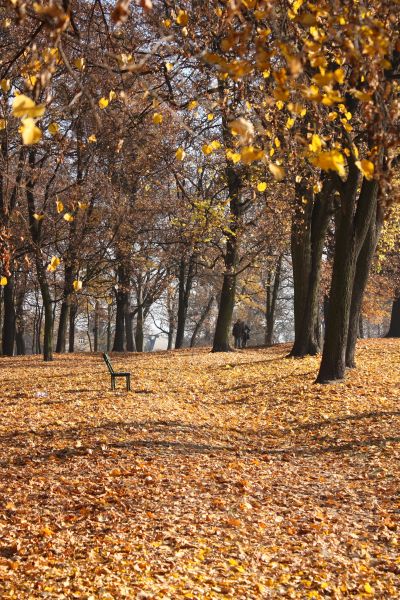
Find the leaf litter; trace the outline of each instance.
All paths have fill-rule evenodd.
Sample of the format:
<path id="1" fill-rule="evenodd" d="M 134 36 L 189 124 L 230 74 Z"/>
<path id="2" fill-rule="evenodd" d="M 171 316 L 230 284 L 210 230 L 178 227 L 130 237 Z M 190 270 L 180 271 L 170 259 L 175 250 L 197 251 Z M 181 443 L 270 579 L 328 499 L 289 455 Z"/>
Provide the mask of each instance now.
<path id="1" fill-rule="evenodd" d="M 287 359 L 288 345 L 216 355 L 202 349 L 113 356 L 114 366 L 132 371 L 132 392 L 125 392 L 121 381 L 116 392 L 109 391 L 109 378 L 99 355 L 61 355 L 52 363 L 43 363 L 39 357 L 2 358 L 2 416 L 0 422 L 0 591 L 1 599 L 148 599 L 357 598 L 399 598 L 400 430 L 400 342 L 396 340 L 360 340 L 357 355 L 358 369 L 350 372 L 344 383 L 328 386 L 314 385 L 319 358 Z"/>

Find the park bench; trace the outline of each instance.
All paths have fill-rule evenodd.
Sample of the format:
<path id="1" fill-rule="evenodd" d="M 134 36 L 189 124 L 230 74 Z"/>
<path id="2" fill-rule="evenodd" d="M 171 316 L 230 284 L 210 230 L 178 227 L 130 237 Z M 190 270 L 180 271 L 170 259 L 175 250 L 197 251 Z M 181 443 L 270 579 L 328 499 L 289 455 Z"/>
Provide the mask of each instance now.
<path id="1" fill-rule="evenodd" d="M 125 377 L 126 379 L 126 388 L 129 392 L 130 390 L 130 372 L 118 372 L 114 371 L 114 370 L 109 357 L 107 353 L 103 353 L 103 358 L 107 366 L 111 376 L 111 390 L 115 390 L 115 382 L 116 378 L 121 377 Z"/>

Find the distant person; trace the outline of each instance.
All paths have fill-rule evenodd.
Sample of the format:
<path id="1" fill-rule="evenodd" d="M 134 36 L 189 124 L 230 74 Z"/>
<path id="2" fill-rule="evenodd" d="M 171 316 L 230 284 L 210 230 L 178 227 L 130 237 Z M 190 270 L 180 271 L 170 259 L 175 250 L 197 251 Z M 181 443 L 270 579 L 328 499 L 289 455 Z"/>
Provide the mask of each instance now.
<path id="1" fill-rule="evenodd" d="M 244 324 L 242 320 L 241 319 L 237 319 L 238 320 L 233 324 L 232 334 L 234 338 L 234 346 L 237 350 L 238 349 L 242 348 L 242 343 L 244 331 Z"/>
<path id="2" fill-rule="evenodd" d="M 242 343 L 242 348 L 245 348 L 247 345 L 248 341 L 250 337 L 250 327 L 245 323 L 243 323 Z"/>

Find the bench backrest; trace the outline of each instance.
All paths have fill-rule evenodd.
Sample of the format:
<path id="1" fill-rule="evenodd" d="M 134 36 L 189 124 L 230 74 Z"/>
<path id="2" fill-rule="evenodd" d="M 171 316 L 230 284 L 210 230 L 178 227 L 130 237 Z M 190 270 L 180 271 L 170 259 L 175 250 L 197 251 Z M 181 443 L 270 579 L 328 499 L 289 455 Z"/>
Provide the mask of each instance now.
<path id="1" fill-rule="evenodd" d="M 107 366 L 110 373 L 110 374 L 114 374 L 114 370 L 110 361 L 110 359 L 107 353 L 103 353 L 103 358 Z"/>

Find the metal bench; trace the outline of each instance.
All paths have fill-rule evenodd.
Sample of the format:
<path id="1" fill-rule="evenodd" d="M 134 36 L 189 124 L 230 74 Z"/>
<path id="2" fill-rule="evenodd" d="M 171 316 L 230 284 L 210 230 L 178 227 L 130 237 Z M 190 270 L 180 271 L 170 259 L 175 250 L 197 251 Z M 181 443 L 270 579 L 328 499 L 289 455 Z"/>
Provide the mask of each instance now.
<path id="1" fill-rule="evenodd" d="M 126 379 L 126 387 L 127 391 L 130 391 L 130 373 L 128 372 L 116 372 L 113 368 L 109 357 L 107 353 L 103 353 L 102 355 L 105 362 L 107 366 L 111 376 L 111 390 L 116 390 L 115 383 L 116 378 L 121 377 L 125 377 Z"/>

